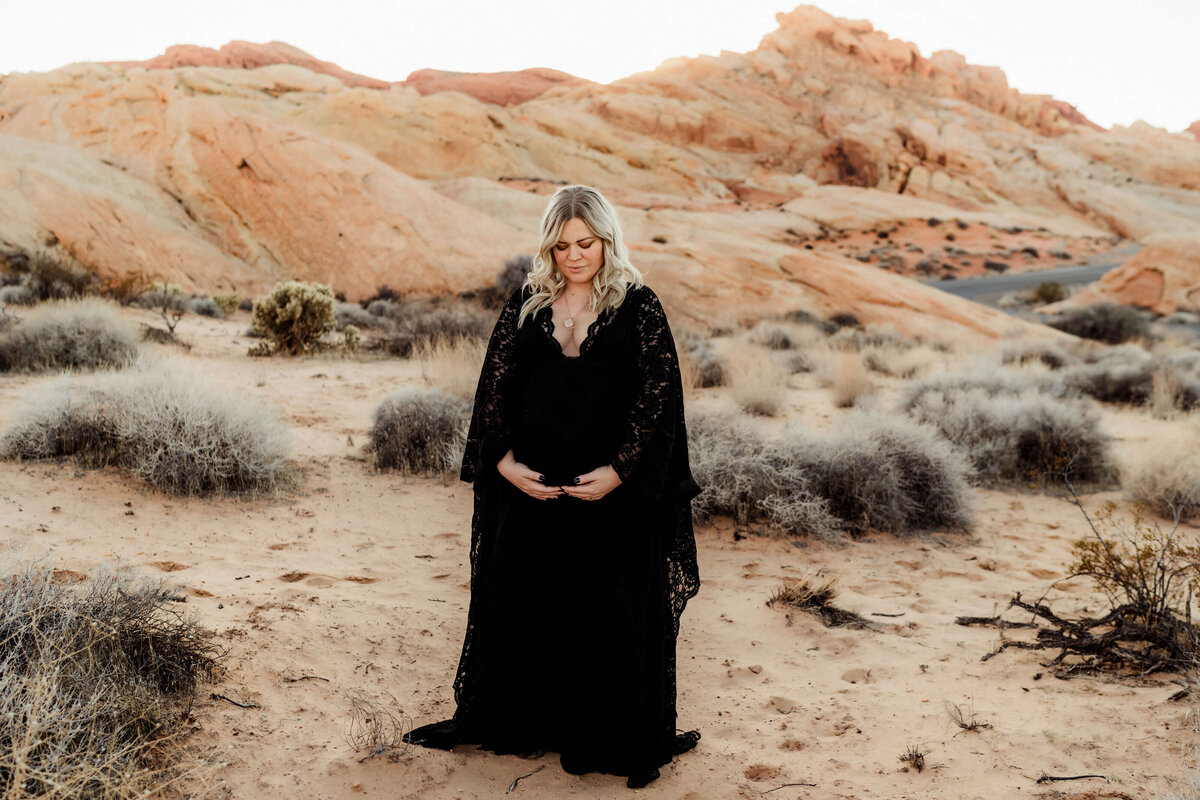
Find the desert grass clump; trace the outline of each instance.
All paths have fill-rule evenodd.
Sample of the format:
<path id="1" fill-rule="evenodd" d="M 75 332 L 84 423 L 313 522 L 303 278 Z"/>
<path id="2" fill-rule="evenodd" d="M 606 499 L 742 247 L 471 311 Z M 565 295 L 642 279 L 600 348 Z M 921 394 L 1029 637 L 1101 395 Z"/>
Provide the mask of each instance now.
<path id="1" fill-rule="evenodd" d="M 155 488 L 177 495 L 209 495 L 223 493 L 270 493 L 293 485 L 294 472 L 287 462 L 290 433 L 277 413 L 265 405 L 219 388 L 201 374 L 167 362 L 142 360 L 128 370 L 81 379 L 64 379 L 34 388 L 13 414 L 10 427 L 0 436 L 0 458 L 24 460 L 72 457 L 85 466 L 114 466 L 129 469 Z"/>
<path id="2" fill-rule="evenodd" d="M 367 448 L 372 453 L 376 469 L 396 469 L 406 473 L 435 474 L 453 471 L 461 460 L 470 410 L 469 404 L 439 389 L 405 387 L 385 397 L 375 410 Z"/>
<path id="3" fill-rule="evenodd" d="M 1060 317 L 1049 322 L 1051 326 L 1081 338 L 1089 339 L 1111 344 L 1120 344 L 1133 339 L 1146 336 L 1149 331 L 1149 323 L 1141 312 L 1131 307 L 1110 303 L 1100 303 L 1069 310 Z"/>
<path id="4" fill-rule="evenodd" d="M 131 362 L 138 353 L 138 336 L 134 329 L 123 321 L 110 304 L 96 299 L 85 299 L 46 306 L 39 309 L 0 335 L 0 371 L 42 372 L 56 370 L 90 370 L 105 367 L 121 367 Z"/>
<path id="5" fill-rule="evenodd" d="M 836 579 L 832 578 L 821 579 L 815 576 L 810 575 L 802 578 L 786 580 L 776 589 L 766 603 L 767 607 L 782 607 L 787 613 L 788 622 L 790 626 L 792 611 L 801 610 L 817 616 L 826 627 L 874 628 L 867 619 L 855 613 L 836 607 L 833 603 L 837 596 Z"/>
<path id="6" fill-rule="evenodd" d="M 516 288 L 522 285 L 533 266 L 533 257 L 528 254 L 519 254 L 505 261 L 503 267 L 498 275 L 496 285 L 496 296 L 503 303 Z"/>
<path id="7" fill-rule="evenodd" d="M 729 379 L 727 362 L 717 351 L 708 337 L 692 331 L 685 330 L 681 332 L 677 341 L 684 380 L 685 388 L 707 388 L 726 385 Z"/>
<path id="8" fill-rule="evenodd" d="M 743 411 L 758 416 L 776 416 L 782 411 L 786 397 L 786 376 L 783 370 L 773 361 L 768 353 L 757 347 L 751 347 L 739 342 L 731 355 L 728 373 L 732 397 Z"/>
<path id="9" fill-rule="evenodd" d="M 874 392 L 875 388 L 864 364 L 857 354 L 850 352 L 842 353 L 832 380 L 831 387 L 834 405 L 840 408 L 853 407 Z"/>
<path id="10" fill-rule="evenodd" d="M 910 397 L 904 408 L 916 419 L 935 426 L 970 458 L 981 484 L 990 487 L 1048 488 L 1058 483 L 1052 477 L 1067 471 L 1081 484 L 1108 486 L 1118 477 L 1110 452 L 1110 437 L 1102 432 L 1094 406 L 1087 401 L 1058 399 L 1033 391 L 1018 393 L 991 393 L 985 387 L 942 392 L 925 391 Z"/>
<path id="11" fill-rule="evenodd" d="M 1054 397 L 1064 396 L 1067 391 L 1062 382 L 1049 375 L 994 368 L 986 364 L 978 364 L 957 370 L 936 373 L 909 383 L 902 388 L 899 395 L 899 408 L 909 413 L 930 396 L 943 397 L 970 392 L 990 397 L 1011 396 L 1037 392 Z"/>
<path id="12" fill-rule="evenodd" d="M 271 293 L 255 302 L 253 309 L 253 325 L 265 333 L 275 352 L 282 352 L 294 355 L 311 351 L 317 346 L 323 334 L 334 327 L 334 296 L 331 288 L 325 285 L 298 281 L 288 281 L 276 284 Z"/>
<path id="13" fill-rule="evenodd" d="M 419 343 L 413 354 L 420 365 L 423 376 L 428 383 L 463 401 L 473 401 L 487 348 L 483 340 L 472 338 L 462 338 L 453 340 L 440 339 Z"/>
<path id="14" fill-rule="evenodd" d="M 100 570 L 68 580 L 44 561 L 21 563 L 8 562 L 0 582 L 0 790 L 6 798 L 98 798 L 120 800 L 169 795 L 179 790 L 188 773 L 180 758 L 180 747 L 192 727 L 189 717 L 201 683 L 219 678 L 225 654 L 214 633 L 182 613 L 177 598 L 163 582 L 140 578 L 127 571 Z"/>
<path id="15" fill-rule="evenodd" d="M 1189 521 L 1200 517 L 1200 437 L 1192 432 L 1156 444 L 1150 454 L 1123 473 L 1123 486 L 1134 500 L 1145 505 L 1161 517 Z"/>

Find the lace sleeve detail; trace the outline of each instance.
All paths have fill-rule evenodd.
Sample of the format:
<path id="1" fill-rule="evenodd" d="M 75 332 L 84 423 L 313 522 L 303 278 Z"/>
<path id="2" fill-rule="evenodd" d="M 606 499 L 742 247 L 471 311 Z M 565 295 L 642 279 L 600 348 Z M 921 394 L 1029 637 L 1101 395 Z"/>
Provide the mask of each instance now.
<path id="1" fill-rule="evenodd" d="M 507 402 L 508 392 L 516 367 L 514 359 L 518 318 L 524 295 L 519 287 L 510 296 L 500 313 L 490 338 L 475 395 L 472 415 L 468 430 L 460 475 L 461 480 L 470 482 L 496 475 L 496 465 L 510 447 L 512 421 Z"/>
<path id="2" fill-rule="evenodd" d="M 656 295 L 647 287 L 642 287 L 636 295 L 636 322 L 638 393 L 623 436 L 612 465 L 624 484 L 631 482 L 644 492 L 654 496 L 661 494 L 670 468 L 671 451 L 675 437 L 678 406 L 679 366 L 675 346 L 664 311 Z"/>

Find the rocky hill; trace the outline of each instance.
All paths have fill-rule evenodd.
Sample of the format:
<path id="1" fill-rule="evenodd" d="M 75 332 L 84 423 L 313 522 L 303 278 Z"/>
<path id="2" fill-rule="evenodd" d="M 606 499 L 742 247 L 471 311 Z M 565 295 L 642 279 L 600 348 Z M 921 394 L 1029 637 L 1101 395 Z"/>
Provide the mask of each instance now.
<path id="1" fill-rule="evenodd" d="M 531 250 L 546 196 L 562 183 L 591 183 L 619 203 L 636 261 L 679 313 L 699 321 L 806 308 L 822 314 L 852 309 L 866 321 L 888 321 L 910 330 L 952 325 L 993 336 L 1016 324 L 922 286 L 903 276 L 963 276 L 995 269 L 1036 269 L 1162 234 L 1185 235 L 1200 229 L 1200 142 L 1142 124 L 1103 130 L 1060 99 L 1019 93 L 997 68 L 971 65 L 951 50 L 928 55 L 861 22 L 837 19 L 810 5 L 783 14 L 754 51 L 669 60 L 654 70 L 602 85 L 543 68 L 481 76 L 421 70 L 398 84 L 355 75 L 285 44 L 232 43 L 218 50 L 183 45 L 147 62 L 72 64 L 52 72 L 0 75 L 0 250 L 37 249 L 52 240 L 96 273 L 117 276 L 140 269 L 197 291 L 254 293 L 290 277 L 328 282 L 354 300 L 384 284 L 409 292 L 448 292 L 491 285 L 504 258 Z"/>

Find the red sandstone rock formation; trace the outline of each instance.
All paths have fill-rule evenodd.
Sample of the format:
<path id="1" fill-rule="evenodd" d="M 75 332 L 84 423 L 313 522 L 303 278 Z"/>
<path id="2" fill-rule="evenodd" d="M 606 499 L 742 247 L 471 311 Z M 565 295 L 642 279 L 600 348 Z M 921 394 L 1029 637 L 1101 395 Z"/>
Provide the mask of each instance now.
<path id="1" fill-rule="evenodd" d="M 107 65 L 125 68 L 166 69 L 207 66 L 235 69 L 251 69 L 278 64 L 290 64 L 302 67 L 315 73 L 332 75 L 347 86 L 385 89 L 389 86 L 388 82 L 349 72 L 335 64 L 317 59 L 304 51 L 286 43 L 277 41 L 264 44 L 241 41 L 232 41 L 217 50 L 195 45 L 178 45 L 170 47 L 162 54 L 146 61 L 108 62 Z"/>
<path id="2" fill-rule="evenodd" d="M 422 95 L 445 91 L 456 91 L 465 93 L 483 102 L 503 106 L 510 106 L 525 102 L 539 96 L 552 87 L 560 85 L 595 85 L 588 81 L 557 70 L 542 68 L 533 68 L 519 71 L 491 73 L 464 73 L 427 69 L 415 71 L 401 84 L 417 89 Z"/>
<path id="3" fill-rule="evenodd" d="M 1082 305 L 1105 301 L 1131 305 L 1151 310 L 1160 314 L 1169 314 L 1178 311 L 1200 312 L 1200 230 L 1188 233 L 1160 234 L 1147 237 L 1144 241 L 1144 247 L 1136 256 L 1120 267 L 1108 273 L 1097 283 L 1071 298 L 1070 305 Z"/>
<path id="4" fill-rule="evenodd" d="M 505 257 L 532 248 L 545 195 L 566 182 L 595 184 L 621 206 L 636 259 L 667 286 L 662 293 L 697 319 L 743 305 L 747 314 L 802 307 L 860 311 L 864 320 L 918 318 L 912 309 L 931 308 L 963 331 L 997 333 L 1000 320 L 971 327 L 969 306 L 946 305 L 937 293 L 837 255 L 841 247 L 938 218 L 991 228 L 993 241 L 1035 230 L 1066 248 L 1114 235 L 1138 239 L 1200 227 L 1200 149 L 1186 138 L 1142 124 L 1101 131 L 1065 102 L 1017 91 L 997 68 L 973 66 L 951 50 L 923 56 L 913 44 L 889 38 L 866 22 L 839 20 L 809 5 L 778 16 L 780 26 L 750 52 L 669 60 L 655 69 L 602 86 L 541 68 L 489 76 L 420 71 L 398 84 L 358 76 L 281 43 L 173 48 L 157 60 L 110 65 L 78 64 L 46 74 L 13 74 L 0 82 L 0 247 L 31 247 L 54 235 L 88 266 L 108 275 L 144 268 L 190 288 L 256 290 L 283 276 L 323 280 L 356 298 L 384 283 L 413 291 L 444 291 L 488 285 Z M 970 261 L 949 231 L 936 255 L 949 272 Z M 890 239 L 889 264 L 930 257 L 926 236 L 917 253 Z"/>

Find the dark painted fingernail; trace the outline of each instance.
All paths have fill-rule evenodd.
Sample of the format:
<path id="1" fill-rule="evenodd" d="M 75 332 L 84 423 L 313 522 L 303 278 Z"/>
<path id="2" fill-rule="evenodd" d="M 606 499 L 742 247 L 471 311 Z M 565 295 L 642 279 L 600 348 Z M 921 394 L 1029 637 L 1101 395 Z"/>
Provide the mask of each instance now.
<path id="1" fill-rule="evenodd" d="M 545 479 L 546 480 L 544 475 L 539 475 L 538 479 L 540 483 L 541 482 L 545 483 Z"/>
<path id="2" fill-rule="evenodd" d="M 580 483 L 580 479 L 577 477 L 573 479 L 573 484 L 577 484 L 576 485 Z"/>

